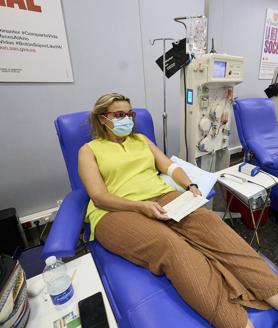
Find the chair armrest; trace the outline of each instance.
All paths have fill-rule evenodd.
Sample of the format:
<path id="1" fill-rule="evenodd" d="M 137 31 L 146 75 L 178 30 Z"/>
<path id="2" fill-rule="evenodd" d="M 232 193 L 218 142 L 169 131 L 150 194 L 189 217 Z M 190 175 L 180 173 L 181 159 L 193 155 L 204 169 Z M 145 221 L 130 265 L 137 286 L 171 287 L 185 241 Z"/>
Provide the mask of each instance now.
<path id="1" fill-rule="evenodd" d="M 213 189 L 212 188 L 206 197 L 209 201 L 211 199 L 216 195 L 216 191 Z"/>
<path id="2" fill-rule="evenodd" d="M 89 200 L 88 196 L 84 190 L 74 190 L 67 195 L 61 205 L 58 211 L 45 244 L 42 251 L 42 257 L 45 258 L 49 256 L 54 255 L 58 257 L 63 257 L 74 256 L 76 247 L 78 241 L 83 222 L 84 217 L 87 206 Z"/>
<path id="3" fill-rule="evenodd" d="M 254 154 L 257 159 L 262 165 L 269 166 L 273 166 L 274 163 L 272 158 L 269 154 L 265 149 L 262 144 L 262 142 L 257 142 L 257 140 L 251 140 L 253 141 L 248 141 L 249 147 L 250 149 Z"/>
<path id="4" fill-rule="evenodd" d="M 191 180 L 198 185 L 200 190 L 204 198 L 211 199 L 216 194 L 213 190 L 213 186 L 214 186 L 217 180 L 216 174 L 206 171 L 202 169 L 197 166 L 183 160 L 173 155 L 170 159 L 180 167 L 184 170 Z M 164 174 L 159 175 L 163 178 L 164 182 L 168 184 L 177 190 L 183 192 L 186 190 L 178 185 L 172 178 Z"/>

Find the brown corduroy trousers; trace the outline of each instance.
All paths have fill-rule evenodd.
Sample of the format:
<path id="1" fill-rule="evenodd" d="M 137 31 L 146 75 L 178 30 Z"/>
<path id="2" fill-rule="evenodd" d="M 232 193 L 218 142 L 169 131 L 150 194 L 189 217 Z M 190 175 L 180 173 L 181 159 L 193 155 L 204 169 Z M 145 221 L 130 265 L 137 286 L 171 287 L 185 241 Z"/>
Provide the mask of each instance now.
<path id="1" fill-rule="evenodd" d="M 260 309 L 270 308 L 264 300 L 278 293 L 278 277 L 273 273 L 260 256 L 237 234 L 213 212 L 204 208 L 200 208 L 177 223 L 173 220 L 165 221 L 150 218 L 138 213 L 125 211 L 108 213 L 97 223 L 95 234 L 97 240 L 107 249 L 137 264 L 147 268 L 153 273 L 158 275 L 165 274 L 185 301 L 217 328 L 246 328 L 248 317 L 244 306 Z M 162 206 L 177 197 L 180 193 L 175 191 L 152 199 Z"/>

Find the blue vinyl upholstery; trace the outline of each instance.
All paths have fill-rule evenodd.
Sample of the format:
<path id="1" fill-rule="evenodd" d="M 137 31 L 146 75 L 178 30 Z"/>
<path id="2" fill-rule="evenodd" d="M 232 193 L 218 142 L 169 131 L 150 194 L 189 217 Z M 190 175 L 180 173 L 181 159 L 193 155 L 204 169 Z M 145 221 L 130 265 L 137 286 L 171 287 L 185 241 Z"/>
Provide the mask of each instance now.
<path id="1" fill-rule="evenodd" d="M 146 269 L 138 266 L 104 249 L 96 240 L 88 244 L 97 267 L 116 319 L 120 328 L 167 328 L 171 327 L 178 328 L 189 328 L 210 327 L 207 321 L 185 303 L 165 276 L 156 276 Z M 88 200 L 88 197 L 77 174 L 77 156 L 79 148 L 91 139 L 88 124 L 89 111 L 59 116 L 55 124 L 66 164 L 71 185 L 73 190 L 66 197 L 59 210 L 43 250 L 43 258 L 52 255 L 63 257 L 74 255 L 79 233 L 83 225 L 83 220 Z M 155 143 L 153 123 L 150 113 L 145 109 L 136 109 L 136 131 L 146 135 Z M 249 316 L 257 327 L 274 327 L 278 322 L 277 312 L 273 310 L 264 311 L 248 310 Z M 88 239 L 90 233 L 90 225 L 85 223 L 85 232 Z"/>
<path id="2" fill-rule="evenodd" d="M 278 176 L 278 124 L 276 117 L 274 105 L 271 99 L 267 98 L 246 98 L 244 99 L 236 99 L 233 105 L 235 117 L 238 133 L 246 158 L 248 158 L 248 154 L 253 154 L 253 163 L 261 167 L 261 169 L 275 176 Z M 271 196 L 271 206 L 278 211 L 278 187 L 274 187 Z"/>

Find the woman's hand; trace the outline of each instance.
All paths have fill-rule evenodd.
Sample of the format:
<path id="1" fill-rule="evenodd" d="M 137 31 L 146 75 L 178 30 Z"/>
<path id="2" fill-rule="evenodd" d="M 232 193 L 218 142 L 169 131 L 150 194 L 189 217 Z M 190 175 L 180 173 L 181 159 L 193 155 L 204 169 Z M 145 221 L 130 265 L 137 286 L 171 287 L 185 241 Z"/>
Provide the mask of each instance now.
<path id="1" fill-rule="evenodd" d="M 193 187 L 190 187 L 189 191 L 193 193 L 194 197 L 198 196 L 198 195 L 202 196 L 202 194 L 199 189 L 195 186 L 191 186 Z"/>
<path id="2" fill-rule="evenodd" d="M 154 218 L 161 220 L 167 220 L 171 219 L 166 215 L 167 211 L 161 206 L 156 202 L 150 201 L 142 201 L 139 203 L 138 212 L 140 213 L 147 216 L 147 217 Z"/>

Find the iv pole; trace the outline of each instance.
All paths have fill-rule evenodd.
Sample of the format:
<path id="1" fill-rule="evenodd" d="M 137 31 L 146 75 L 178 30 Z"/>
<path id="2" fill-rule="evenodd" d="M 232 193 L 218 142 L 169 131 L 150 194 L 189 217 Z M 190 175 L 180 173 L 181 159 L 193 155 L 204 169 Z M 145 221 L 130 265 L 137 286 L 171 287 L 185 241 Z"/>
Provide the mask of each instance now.
<path id="1" fill-rule="evenodd" d="M 167 118 L 168 116 L 166 110 L 166 70 L 165 66 L 166 56 L 166 41 L 171 41 L 175 39 L 171 38 L 158 38 L 156 39 L 150 40 L 151 45 L 155 45 L 153 44 L 157 41 L 163 41 L 163 115 L 162 113 L 163 121 L 163 144 L 164 154 L 167 155 L 168 148 L 167 131 Z"/>

